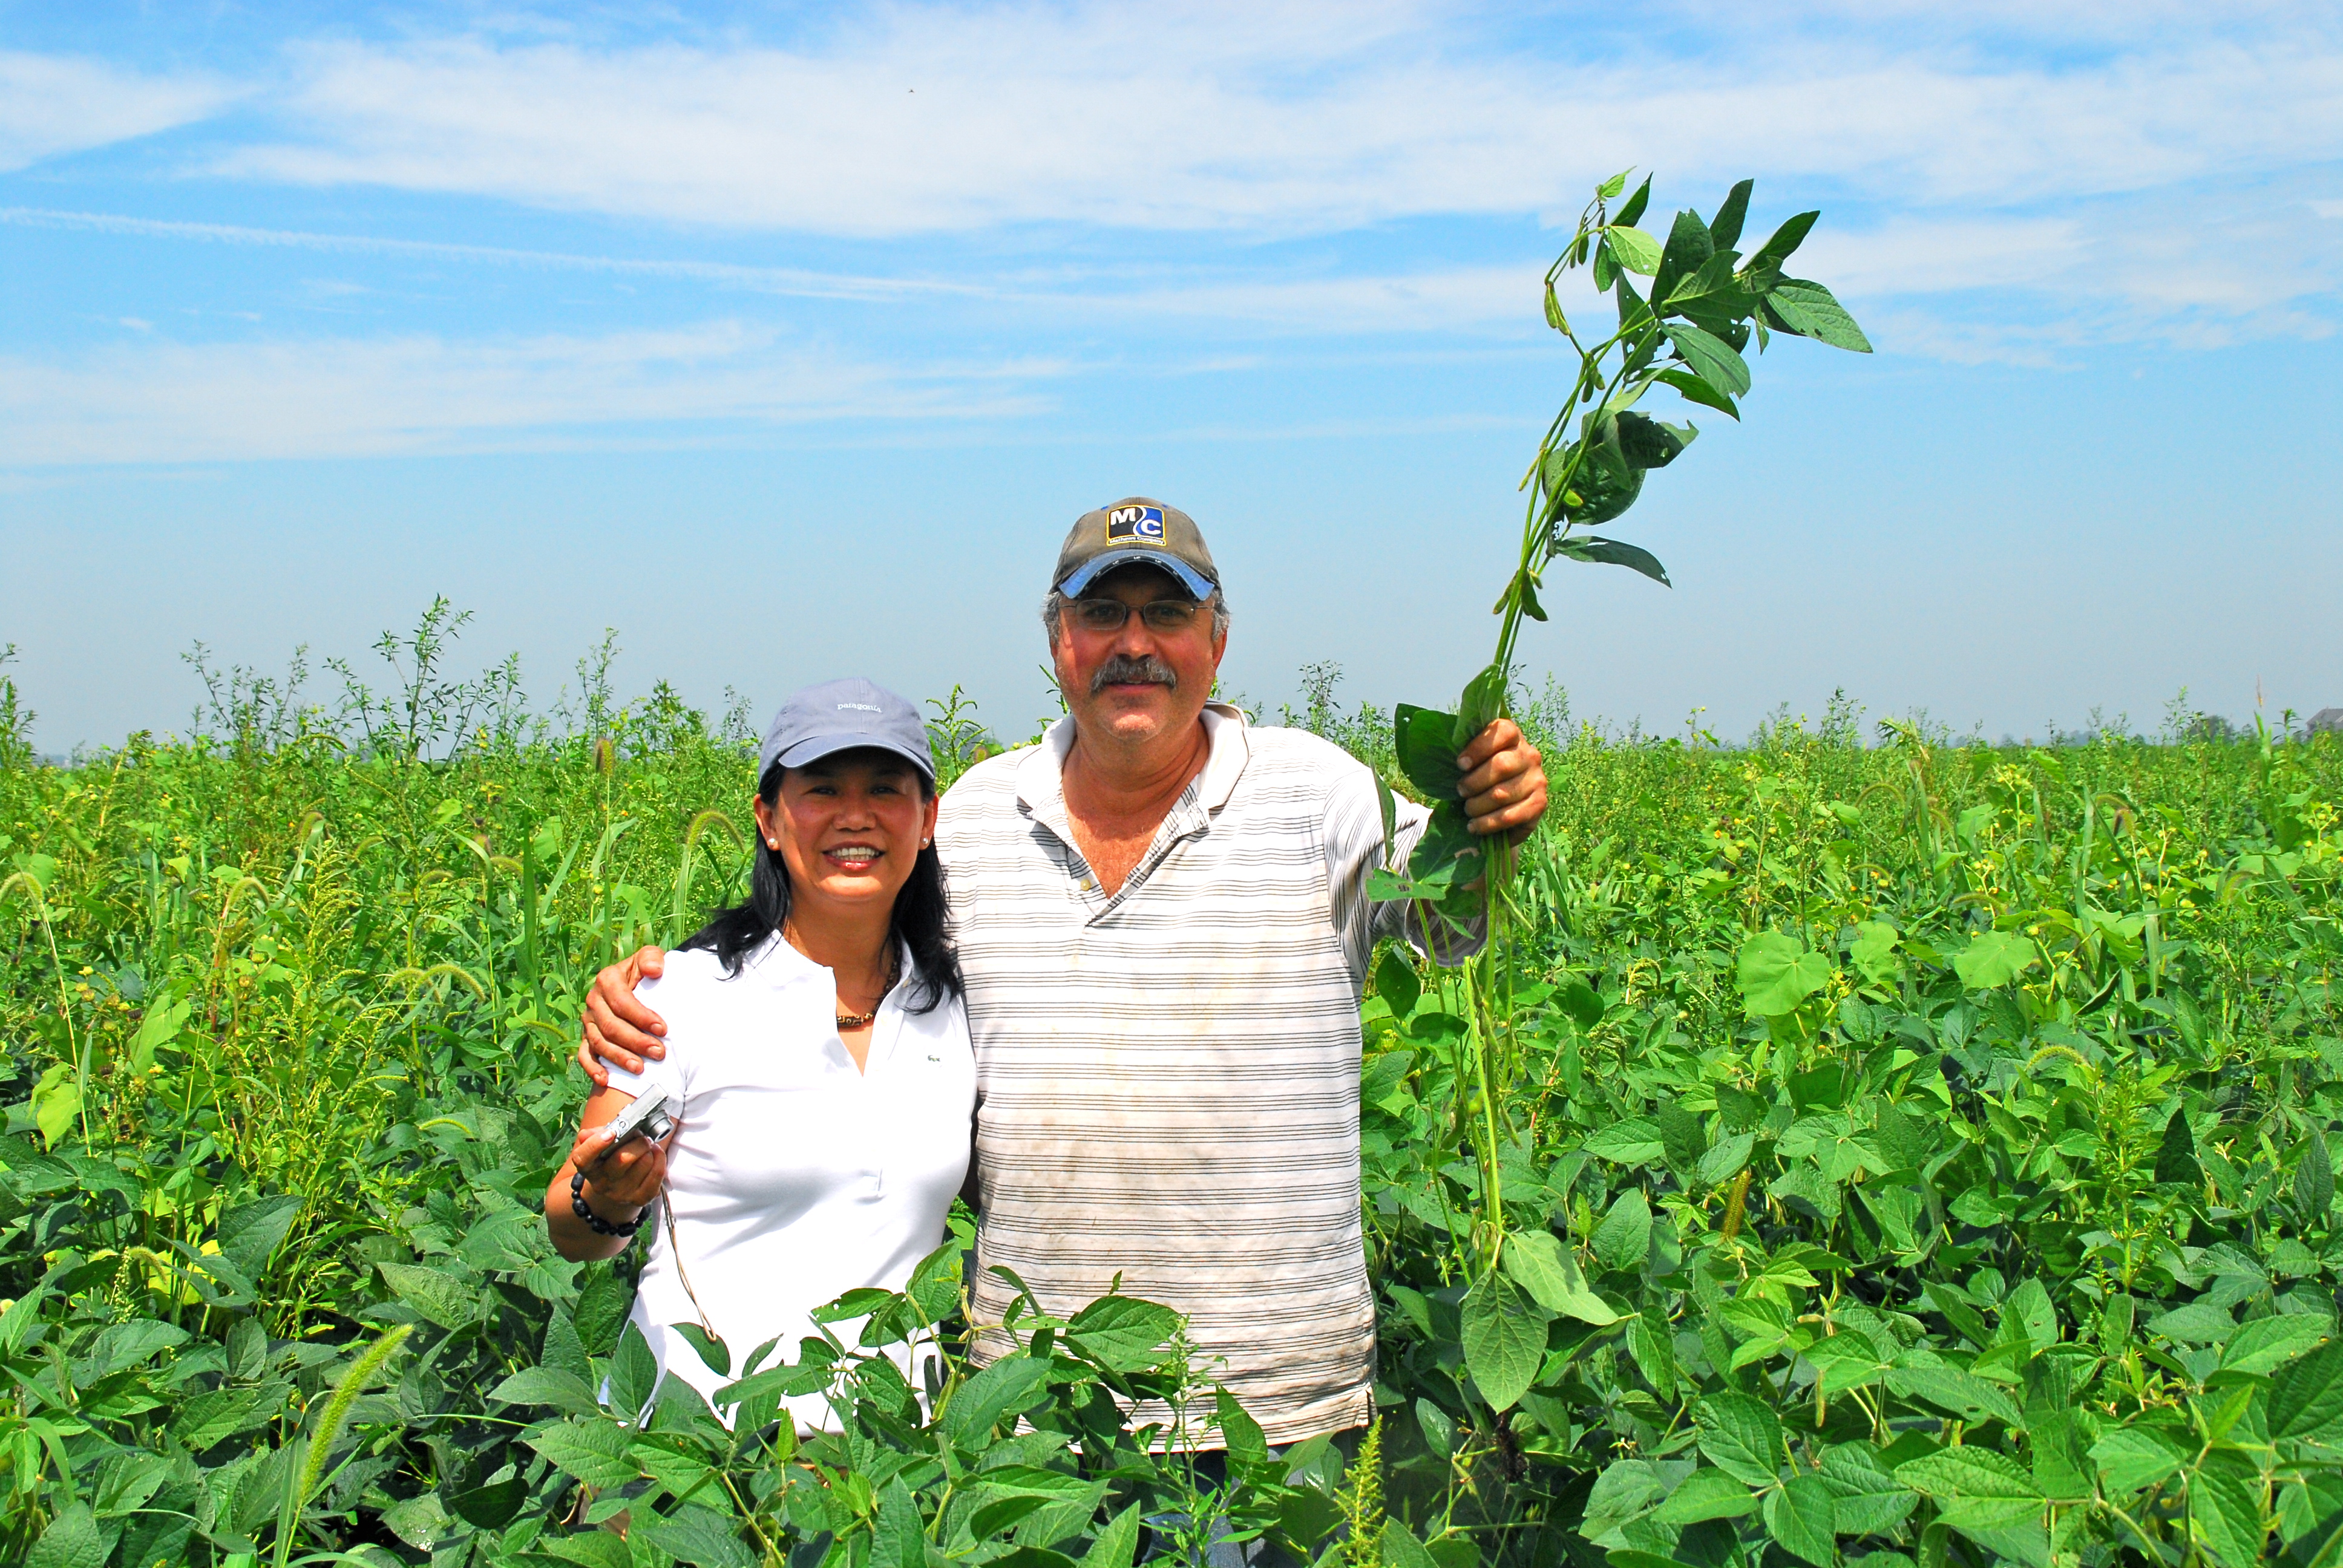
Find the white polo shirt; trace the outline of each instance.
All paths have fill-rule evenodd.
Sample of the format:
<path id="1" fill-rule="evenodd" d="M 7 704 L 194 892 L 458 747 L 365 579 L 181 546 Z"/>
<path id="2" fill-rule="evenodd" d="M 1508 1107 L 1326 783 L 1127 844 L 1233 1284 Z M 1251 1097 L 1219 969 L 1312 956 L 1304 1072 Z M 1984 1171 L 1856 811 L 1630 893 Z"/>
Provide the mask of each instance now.
<path id="1" fill-rule="evenodd" d="M 1363 883 L 1384 853 L 1373 774 L 1337 747 L 1302 730 L 1249 728 L 1235 709 L 1207 708 L 1210 756 L 1118 894 L 1104 894 L 1072 841 L 1061 777 L 1074 729 L 1063 720 L 1039 745 L 980 763 L 944 797 L 937 835 L 949 884 L 979 1070 L 977 1139 L 982 1221 L 972 1299 L 981 1322 L 1000 1322 L 1011 1291 L 987 1266 L 1011 1267 L 1052 1313 L 1069 1314 L 1111 1286 L 1187 1313 L 1203 1373 L 1228 1385 L 1276 1444 L 1363 1423 L 1370 1417 L 1375 1327 L 1360 1215 L 1360 995 L 1375 940 L 1399 933 L 1400 905 L 1369 903 Z M 1430 813 L 1400 801 L 1400 854 L 1413 847 Z"/>
<path id="2" fill-rule="evenodd" d="M 751 1351 L 778 1335 L 783 1342 L 766 1366 L 796 1362 L 799 1339 L 816 1333 L 809 1312 L 860 1286 L 902 1290 L 918 1262 L 943 1241 L 946 1215 L 967 1171 L 975 1074 L 965 1010 L 951 998 L 922 1015 L 905 1010 L 914 968 L 906 950 L 903 981 L 879 1006 L 863 1071 L 857 1070 L 835 1026 L 835 978 L 776 936 L 754 952 L 730 980 L 708 950 L 670 952 L 663 978 L 642 982 L 636 993 L 668 1022 L 667 1057 L 639 1076 L 611 1066 L 609 1086 L 632 1096 L 655 1086 L 683 1098 L 682 1124 L 669 1167 L 677 1248 L 709 1322 L 732 1352 L 735 1376 Z M 649 1252 L 631 1312 L 665 1373 L 680 1376 L 706 1396 L 735 1379 L 712 1372 L 670 1325 L 700 1321 L 678 1276 L 667 1229 L 653 1213 Z M 835 1429 L 835 1415 L 819 1394 L 789 1402 L 801 1429 Z M 855 1325 L 832 1326 L 851 1345 Z"/>

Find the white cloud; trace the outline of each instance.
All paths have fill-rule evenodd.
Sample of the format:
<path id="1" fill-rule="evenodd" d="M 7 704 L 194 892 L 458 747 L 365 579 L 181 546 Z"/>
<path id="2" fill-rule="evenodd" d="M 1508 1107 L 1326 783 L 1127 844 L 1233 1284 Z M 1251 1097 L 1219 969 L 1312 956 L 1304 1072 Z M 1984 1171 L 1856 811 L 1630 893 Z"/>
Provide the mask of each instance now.
<path id="1" fill-rule="evenodd" d="M 98 61 L 0 50 L 0 172 L 23 167 L 44 158 L 145 136 L 206 117 L 236 95 L 227 85 L 202 76 L 157 77 L 131 73 Z"/>
<path id="2" fill-rule="evenodd" d="M 91 351 L 70 362 L 0 357 L 0 465 L 201 462 L 556 447 L 589 439 L 596 446 L 703 440 L 720 428 L 848 418 L 934 420 L 1027 415 L 1049 407 L 1027 387 L 1063 370 L 1047 360 L 901 368 L 780 344 L 770 331 L 719 321 L 677 331 L 450 342 L 432 336 L 254 344 L 145 343 Z"/>
<path id="3" fill-rule="evenodd" d="M 2041 51 L 2014 58 L 1959 40 L 1912 49 L 1815 24 L 1741 36 L 1685 59 L 1599 57 L 1578 51 L 1585 19 L 1562 16 L 1494 48 L 1442 15 L 1405 6 L 896 8 L 796 47 L 509 44 L 490 37 L 306 45 L 294 52 L 293 136 L 231 154 L 226 170 L 299 183 L 362 182 L 727 226 L 878 236 L 1058 221 L 1134 228 L 1322 231 L 1418 216 L 1574 210 L 1591 177 L 1636 161 L 1687 184 L 1762 168 L 1773 177 L 1829 181 L 1898 203 L 1986 203 L 2139 188 L 2227 170 L 2325 159 L 2343 139 L 2343 40 L 2312 11 L 2245 18 L 2227 35 L 2138 25 L 2085 65 Z"/>

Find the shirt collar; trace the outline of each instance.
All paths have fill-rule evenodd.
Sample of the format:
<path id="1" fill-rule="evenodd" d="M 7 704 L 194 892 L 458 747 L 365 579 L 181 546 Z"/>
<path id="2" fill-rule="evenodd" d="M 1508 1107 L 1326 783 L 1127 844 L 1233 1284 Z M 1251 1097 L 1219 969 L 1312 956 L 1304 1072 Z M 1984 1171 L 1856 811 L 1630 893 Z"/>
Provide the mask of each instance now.
<path id="1" fill-rule="evenodd" d="M 1055 722 L 1020 762 L 1016 775 L 1018 800 L 1063 836 L 1064 821 L 1062 769 L 1077 734 L 1072 716 L 1067 715 Z M 1231 797 L 1251 753 L 1245 715 L 1232 704 L 1208 702 L 1201 715 L 1208 738 L 1208 758 L 1198 785 L 1198 805 L 1208 813 L 1219 810 Z"/>

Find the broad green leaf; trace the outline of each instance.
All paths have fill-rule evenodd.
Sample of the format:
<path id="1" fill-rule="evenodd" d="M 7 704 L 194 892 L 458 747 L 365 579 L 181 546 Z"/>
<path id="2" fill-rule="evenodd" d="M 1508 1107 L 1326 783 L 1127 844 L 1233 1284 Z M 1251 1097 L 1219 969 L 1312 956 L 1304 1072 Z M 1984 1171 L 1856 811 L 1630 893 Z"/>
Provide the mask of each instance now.
<path id="1" fill-rule="evenodd" d="M 1704 1468 L 1694 1472 L 1665 1497 L 1653 1515 L 1663 1524 L 1684 1525 L 1709 1520 L 1743 1517 L 1757 1509 L 1758 1500 L 1746 1485 L 1720 1469 Z"/>
<path id="2" fill-rule="evenodd" d="M 1903 963 L 1894 951 L 1901 940 L 1895 926 L 1884 921 L 1870 920 L 1856 923 L 1856 939 L 1851 948 L 1850 958 L 1865 977 L 1875 984 L 1892 982 L 1902 972 Z"/>
<path id="3" fill-rule="evenodd" d="M 1836 1529 L 1843 1533 L 1885 1535 L 1894 1531 L 1916 1506 L 1917 1496 L 1885 1467 L 1875 1448 L 1867 1442 L 1856 1442 L 1835 1444 L 1821 1454 L 1820 1478 L 1830 1489 L 1835 1502 Z"/>
<path id="4" fill-rule="evenodd" d="M 77 1124 L 82 1104 L 82 1094 L 70 1067 L 58 1063 L 45 1071 L 34 1089 L 30 1097 L 35 1123 L 49 1149 L 55 1151 L 67 1135 Z"/>
<path id="5" fill-rule="evenodd" d="M 1632 173 L 1633 165 L 1601 183 L 1596 191 L 1598 198 L 1606 202 L 1614 199 L 1624 192 L 1626 180 Z"/>
<path id="6" fill-rule="evenodd" d="M 1672 387 L 1689 401 L 1721 411 L 1738 421 L 1739 416 L 1737 407 L 1732 399 L 1700 377 L 1682 369 L 1668 369 L 1658 374 L 1655 380 Z"/>
<path id="7" fill-rule="evenodd" d="M 1600 1129 L 1586 1139 L 1581 1148 L 1588 1155 L 1628 1166 L 1643 1165 L 1660 1159 L 1666 1149 L 1656 1121 L 1649 1117 L 1632 1117 Z"/>
<path id="8" fill-rule="evenodd" d="M 731 1355 L 728 1346 L 721 1339 L 705 1331 L 697 1323 L 672 1324 L 672 1330 L 688 1342 L 709 1370 L 720 1376 L 729 1376 L 731 1371 Z"/>
<path id="9" fill-rule="evenodd" d="M 2147 1326 L 2153 1332 L 2188 1343 L 2222 1343 L 2236 1332 L 2237 1326 L 2228 1310 L 2207 1302 L 2195 1302 L 2150 1318 Z"/>
<path id="10" fill-rule="evenodd" d="M 608 1364 L 606 1391 L 610 1412 L 629 1423 L 635 1422 L 649 1406 L 660 1380 L 657 1359 L 639 1324 L 630 1320 Z"/>
<path id="11" fill-rule="evenodd" d="M 1652 299 L 1656 303 L 1667 300 L 1681 280 L 1696 273 L 1712 258 L 1715 248 L 1707 226 L 1694 211 L 1679 211 L 1673 222 L 1652 286 Z"/>
<path id="12" fill-rule="evenodd" d="M 1078 1312 L 1068 1323 L 1067 1337 L 1074 1346 L 1112 1371 L 1128 1373 L 1151 1369 L 1163 1362 L 1165 1344 L 1179 1329 L 1179 1314 L 1171 1308 L 1132 1297 L 1115 1295 L 1098 1299 Z"/>
<path id="13" fill-rule="evenodd" d="M 2326 1318 L 2305 1313 L 2288 1313 L 2248 1322 L 2226 1342 L 2220 1362 L 2223 1369 L 2264 1376 L 2333 1337 L 2333 1327 Z"/>
<path id="14" fill-rule="evenodd" d="M 2332 1443 L 2343 1436 L 2343 1341 L 2332 1341 L 2278 1368 L 2271 1376 L 2267 1409 L 2269 1435 L 2275 1439 L 2309 1439 Z"/>
<path id="15" fill-rule="evenodd" d="M 1820 1568 L 1829 1568 L 1835 1559 L 1836 1514 L 1833 1493 L 1822 1477 L 1812 1473 L 1798 1473 L 1765 1497 L 1764 1515 L 1768 1535 L 1789 1553 Z"/>
<path id="16" fill-rule="evenodd" d="M 2315 1129 L 2303 1139 L 2301 1151 L 2296 1162 L 2293 1187 L 2299 1207 L 2311 1223 L 2322 1222 L 2331 1209 L 2334 1192 L 2333 1169 L 2324 1131 Z"/>
<path id="17" fill-rule="evenodd" d="M 1640 229 L 1623 224 L 1614 224 L 1604 231 L 1618 264 L 1630 272 L 1649 276 L 1657 271 L 1663 254 L 1659 242 Z"/>
<path id="18" fill-rule="evenodd" d="M 24 1560 L 25 1568 L 105 1568 L 114 1544 L 101 1530 L 87 1503 L 75 1502 L 65 1507 L 50 1521 Z"/>
<path id="19" fill-rule="evenodd" d="M 1461 1339 L 1466 1364 L 1479 1391 L 1493 1409 L 1501 1412 L 1513 1406 L 1535 1378 L 1544 1351 L 1546 1315 L 1503 1274 L 1492 1274 L 1476 1281 L 1461 1303 Z"/>
<path id="20" fill-rule="evenodd" d="M 1909 1460 L 1896 1467 L 1895 1477 L 1916 1491 L 1937 1499 L 1959 1497 L 2016 1500 L 2037 1503 L 2043 1496 L 2036 1483 L 2016 1462 L 2000 1451 L 1973 1444 L 1965 1444 Z"/>
<path id="21" fill-rule="evenodd" d="M 1631 226 L 1638 223 L 1648 204 L 1651 189 L 1651 177 L 1647 177 L 1614 217 L 1614 224 Z"/>
<path id="22" fill-rule="evenodd" d="M 1593 564 L 1614 564 L 1624 566 L 1664 586 L 1673 586 L 1664 566 L 1646 550 L 1623 542 L 1594 536 L 1575 536 L 1559 541 L 1557 551 L 1577 560 Z"/>
<path id="23" fill-rule="evenodd" d="M 1744 179 L 1733 186 L 1709 226 L 1712 241 L 1720 250 L 1728 249 L 1738 244 L 1755 181 Z"/>
<path id="24" fill-rule="evenodd" d="M 1853 318 L 1823 285 L 1805 280 L 1785 278 L 1767 291 L 1765 303 L 1785 329 L 1849 351 L 1869 353 L 1873 347 Z"/>
<path id="25" fill-rule="evenodd" d="M 1552 1001 L 1562 1012 L 1584 1029 L 1591 1029 L 1602 1020 L 1604 1007 L 1600 997 L 1586 981 L 1574 974 L 1564 973 L 1555 980 Z"/>
<path id="26" fill-rule="evenodd" d="M 1414 965 L 1403 957 L 1398 947 L 1388 947 L 1373 970 L 1375 990 L 1389 1008 L 1394 1019 L 1403 1021 L 1412 1014 L 1421 995 L 1421 984 Z"/>
<path id="27" fill-rule="evenodd" d="M 1657 420 L 1628 409 L 1614 417 L 1618 447 L 1632 466 L 1644 470 L 1666 467 L 1698 437 L 1697 427 L 1688 424 L 1677 425 Z"/>
<path id="28" fill-rule="evenodd" d="M 639 1530 L 648 1541 L 676 1560 L 702 1568 L 754 1568 L 759 1558 L 741 1538 L 739 1524 L 722 1514 L 696 1504 L 686 1504 L 669 1515 L 644 1513 L 633 1514 L 629 1531 Z M 926 1568 L 923 1553 L 912 1568 Z"/>
<path id="29" fill-rule="evenodd" d="M 1955 957 L 1954 967 L 1963 984 L 1971 990 L 1988 990 L 2006 985 L 2038 960 L 2038 951 L 2031 940 L 2015 933 L 1991 930 L 1976 933 L 1965 950 Z"/>
<path id="30" fill-rule="evenodd" d="M 2260 1475 L 2251 1461 L 2235 1451 L 2217 1450 L 2205 1455 L 2188 1479 L 2188 1519 L 2192 1536 L 2217 1562 L 2230 1568 L 2254 1568 L 2262 1562 L 2268 1525 L 2259 1506 Z"/>
<path id="31" fill-rule="evenodd" d="M 1776 1482 L 1784 1446 L 1779 1421 L 1771 1408 L 1752 1396 L 1737 1393 L 1718 1393 L 1704 1399 L 1698 1412 L 1698 1445 L 1702 1453 L 1733 1477 L 1755 1487 L 1769 1487 Z"/>
<path id="32" fill-rule="evenodd" d="M 624 1486 L 637 1477 L 639 1469 L 631 1454 L 627 1432 L 610 1422 L 598 1420 L 568 1422 L 536 1430 L 524 1438 L 528 1444 L 552 1464 L 581 1482 L 600 1491 Z"/>
<path id="33" fill-rule="evenodd" d="M 1589 1288 L 1574 1258 L 1549 1231 L 1509 1233 L 1503 1244 L 1502 1261 L 1505 1272 L 1547 1311 L 1602 1327 L 1618 1320 L 1619 1314 Z"/>
<path id="34" fill-rule="evenodd" d="M 1666 336 L 1691 371 L 1722 397 L 1737 397 L 1747 392 L 1751 385 L 1750 371 L 1741 356 L 1725 342 L 1699 327 L 1682 322 L 1671 322 L 1664 328 Z"/>
<path id="35" fill-rule="evenodd" d="M 1440 1564 L 1398 1518 L 1387 1518 L 1379 1542 L 1381 1562 L 1384 1568 L 1441 1568 Z"/>
<path id="36" fill-rule="evenodd" d="M 900 1475 L 888 1481 L 881 1493 L 868 1560 L 869 1568 L 927 1568 L 926 1548 L 922 1536 L 922 1521 L 916 1501 Z"/>
<path id="37" fill-rule="evenodd" d="M 584 1417 L 598 1413 L 598 1404 L 590 1387 L 573 1372 L 540 1365 L 524 1368 L 504 1379 L 488 1392 L 488 1398 L 494 1402 L 548 1406 Z"/>
<path id="38" fill-rule="evenodd" d="M 1452 740 L 1458 716 L 1399 703 L 1393 712 L 1396 753 L 1403 772 L 1431 801 L 1455 799 L 1462 771 L 1457 763 L 1458 748 Z"/>
<path id="39" fill-rule="evenodd" d="M 1819 211 L 1808 211 L 1795 216 L 1781 225 L 1745 262 L 1745 269 L 1754 273 L 1771 268 L 1775 269 L 1797 249 L 1820 216 Z"/>
<path id="40" fill-rule="evenodd" d="M 386 1262 L 376 1265 L 387 1284 L 401 1302 L 435 1325 L 450 1330 L 465 1327 L 478 1319 L 481 1312 L 479 1299 L 469 1283 L 442 1271 L 419 1265 Z"/>
<path id="41" fill-rule="evenodd" d="M 1750 1013 L 1765 1018 L 1785 1016 L 1829 983 L 1831 970 L 1828 960 L 1784 933 L 1767 930 L 1748 940 L 1740 950 L 1735 981 Z"/>
<path id="42" fill-rule="evenodd" d="M 1619 1271 L 1641 1270 L 1648 1251 L 1652 1229 L 1652 1211 L 1641 1188 L 1629 1188 L 1620 1193 L 1590 1240 L 1594 1254 L 1605 1269 Z"/>
<path id="43" fill-rule="evenodd" d="M 2135 1492 L 2177 1474 L 2188 1457 L 2177 1441 L 2153 1427 L 2138 1424 L 2110 1431 L 2093 1443 L 2088 1452 L 2111 1495 Z"/>
<path id="44" fill-rule="evenodd" d="M 131 1043 L 130 1062 L 135 1071 L 146 1072 L 156 1067 L 156 1050 L 174 1042 L 192 1013 L 192 1003 L 186 999 L 166 999 L 157 1004 L 149 1006 Z"/>
<path id="45" fill-rule="evenodd" d="M 947 1436 L 956 1444 L 977 1446 L 1001 1422 L 1031 1408 L 1045 1394 L 1049 1363 L 1021 1355 L 995 1361 L 955 1391 L 942 1413 L 941 1423 Z"/>
<path id="46" fill-rule="evenodd" d="M 1121 1511 L 1097 1537 L 1080 1561 L 1081 1568 L 1131 1568 L 1137 1546 L 1141 1523 L 1141 1505 L 1134 1503 Z"/>
<path id="47" fill-rule="evenodd" d="M 1744 1132 L 1725 1136 L 1701 1156 L 1694 1168 L 1694 1179 L 1704 1185 L 1715 1186 L 1730 1181 L 1746 1167 L 1755 1143 L 1755 1134 Z"/>

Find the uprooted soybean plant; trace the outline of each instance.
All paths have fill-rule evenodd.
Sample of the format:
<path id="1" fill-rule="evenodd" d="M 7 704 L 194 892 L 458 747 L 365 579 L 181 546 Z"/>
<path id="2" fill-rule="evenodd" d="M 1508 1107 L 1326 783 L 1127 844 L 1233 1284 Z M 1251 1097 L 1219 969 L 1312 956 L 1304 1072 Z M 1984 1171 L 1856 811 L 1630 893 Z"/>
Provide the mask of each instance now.
<path id="1" fill-rule="evenodd" d="M 729 1430 L 675 1382 L 646 1414 L 650 1358 L 626 1323 L 627 1263 L 574 1266 L 550 1252 L 537 1206 L 584 1093 L 568 1057 L 582 989 L 598 965 L 738 896 L 751 753 L 664 689 L 621 709 L 588 668 L 578 705 L 533 716 L 509 664 L 469 682 L 447 673 L 459 619 L 436 606 L 413 638 L 385 639 L 396 688 L 309 707 L 284 682 L 228 671 L 186 742 L 139 738 L 65 768 L 36 765 L 15 685 L 0 688 L 0 1557 L 45 1564 L 376 1563 L 1061 1567 L 1195 1561 L 1227 1536 L 1310 1563 L 1646 1568 L 2257 1563 L 2326 1568 L 2343 1536 L 2343 1372 L 2330 1136 L 2343 1080 L 2335 1003 L 2343 748 L 2284 733 L 1958 748 L 1923 726 L 1774 725 L 1743 749 L 1605 735 L 1498 690 L 1548 752 L 1555 808 L 1501 874 L 1493 958 L 1470 975 L 1380 954 L 1365 1010 L 1363 1198 L 1382 1312 L 1377 1423 L 1355 1448 L 1315 1442 L 1272 1456 L 1158 1305 L 1111 1296 L 1062 1322 L 1021 1310 L 1014 1352 L 979 1372 L 963 1360 L 962 1230 L 899 1295 L 841 1301 L 837 1343 L 725 1348 Z M 1213 1487 L 1119 1426 L 1115 1398 L 1158 1394 L 1232 1457 Z M 1307 714 L 1402 789 L 1436 797 L 1384 714 Z M 784 1393 L 833 1389 L 846 1431 L 804 1440 L 769 1418 Z M 1666 265 L 1622 211 L 1592 222 L 1624 273 Z M 1537 550 L 1591 491 L 1557 475 L 1532 505 Z M 1620 425 L 1613 388 L 1578 405 L 1582 472 Z M 953 703 L 936 723 L 948 776 L 978 738 Z M 1509 603 L 1530 614 L 1538 585 L 1527 548 Z M 886 1349 L 941 1340 L 905 1377 Z"/>

